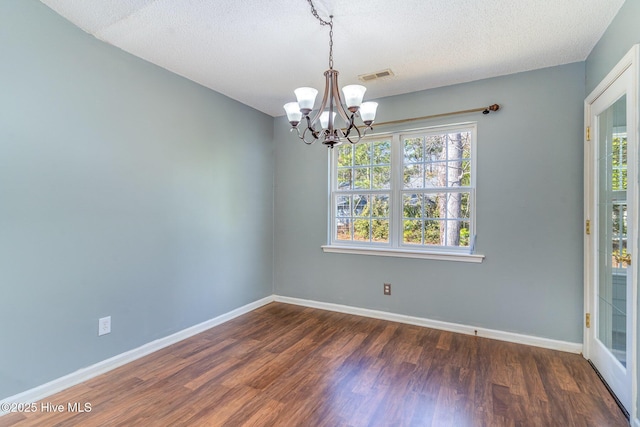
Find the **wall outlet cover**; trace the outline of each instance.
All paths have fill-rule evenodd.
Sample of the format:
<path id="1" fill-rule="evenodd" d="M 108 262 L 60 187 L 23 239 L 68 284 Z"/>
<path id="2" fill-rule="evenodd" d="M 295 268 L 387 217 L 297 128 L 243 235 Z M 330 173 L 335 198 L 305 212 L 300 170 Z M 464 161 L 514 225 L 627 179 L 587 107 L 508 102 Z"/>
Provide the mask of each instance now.
<path id="1" fill-rule="evenodd" d="M 99 319 L 98 333 L 98 337 L 99 336 L 111 333 L 111 316 L 107 316 Z"/>

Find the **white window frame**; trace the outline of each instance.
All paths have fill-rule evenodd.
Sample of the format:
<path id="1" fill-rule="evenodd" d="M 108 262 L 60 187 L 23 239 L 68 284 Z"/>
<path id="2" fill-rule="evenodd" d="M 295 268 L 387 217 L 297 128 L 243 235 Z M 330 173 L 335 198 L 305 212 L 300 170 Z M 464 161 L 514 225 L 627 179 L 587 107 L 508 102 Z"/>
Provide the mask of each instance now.
<path id="1" fill-rule="evenodd" d="M 337 165 L 338 149 L 330 150 L 329 157 L 329 212 L 327 245 L 321 246 L 324 252 L 416 258 L 481 263 L 485 256 L 475 252 L 476 220 L 477 122 L 463 123 L 375 134 L 362 139 L 363 143 L 385 139 L 391 140 L 391 187 L 387 190 L 353 190 L 352 193 L 366 194 L 389 193 L 389 243 L 376 242 L 346 241 L 335 239 L 336 221 L 336 198 L 349 192 L 337 192 Z M 403 242 L 403 217 L 402 194 L 408 190 L 403 190 L 403 140 L 407 137 L 459 132 L 471 132 L 470 186 L 461 188 L 470 192 L 469 213 L 470 247 L 448 247 L 433 245 L 423 245 L 407 244 Z M 451 188 L 414 189 L 417 193 L 452 193 Z"/>

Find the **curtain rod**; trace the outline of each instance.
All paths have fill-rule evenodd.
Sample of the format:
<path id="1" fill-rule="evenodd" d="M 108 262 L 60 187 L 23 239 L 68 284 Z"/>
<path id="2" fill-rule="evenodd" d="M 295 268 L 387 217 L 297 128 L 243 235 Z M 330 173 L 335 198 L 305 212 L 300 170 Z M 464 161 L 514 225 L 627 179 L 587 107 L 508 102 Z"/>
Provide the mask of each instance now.
<path id="1" fill-rule="evenodd" d="M 396 120 L 378 123 L 374 122 L 374 126 L 381 126 L 393 124 L 398 124 L 413 121 L 423 120 L 448 116 L 453 115 L 463 114 L 477 112 L 481 112 L 486 115 L 493 111 L 494 112 L 499 110 L 500 106 L 498 104 L 494 104 L 487 107 L 483 107 L 472 109 L 443 113 L 425 116 L 413 118 L 403 119 Z"/>

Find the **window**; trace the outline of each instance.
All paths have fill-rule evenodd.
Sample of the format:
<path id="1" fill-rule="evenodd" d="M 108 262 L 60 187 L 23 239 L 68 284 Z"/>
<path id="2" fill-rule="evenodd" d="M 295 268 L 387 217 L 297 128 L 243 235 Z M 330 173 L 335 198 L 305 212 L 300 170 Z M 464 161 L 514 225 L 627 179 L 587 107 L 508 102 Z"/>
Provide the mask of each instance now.
<path id="1" fill-rule="evenodd" d="M 324 247 L 325 251 L 368 253 L 431 258 L 430 254 L 442 259 L 448 259 L 447 254 L 461 255 L 458 260 L 462 260 L 474 252 L 475 229 L 475 166 L 476 124 L 464 124 L 451 126 L 428 128 L 417 131 L 392 133 L 366 138 L 356 145 L 346 144 L 336 147 L 331 154 L 331 193 L 330 244 Z M 480 262 L 483 256 L 477 255 L 473 261 Z"/>

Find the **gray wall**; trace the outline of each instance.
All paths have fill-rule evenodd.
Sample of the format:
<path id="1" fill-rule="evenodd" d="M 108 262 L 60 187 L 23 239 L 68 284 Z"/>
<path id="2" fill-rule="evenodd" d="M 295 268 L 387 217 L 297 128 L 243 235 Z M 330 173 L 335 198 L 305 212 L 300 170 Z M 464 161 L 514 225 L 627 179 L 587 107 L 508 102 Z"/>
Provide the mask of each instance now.
<path id="1" fill-rule="evenodd" d="M 306 146 L 289 133 L 285 117 L 276 120 L 274 130 L 276 147 L 275 200 L 275 291 L 280 295 L 355 306 L 579 343 L 582 339 L 583 292 L 582 269 L 583 156 L 582 135 L 585 70 L 584 62 L 381 99 L 378 122 L 466 109 L 498 103 L 503 109 L 487 116 L 479 114 L 451 117 L 424 123 L 412 123 L 411 127 L 468 121 L 478 121 L 477 210 L 477 251 L 487 256 L 482 264 L 323 253 L 320 247 L 327 242 L 327 152 L 322 145 Z M 382 296 L 382 282 L 393 283 L 393 296 Z"/>
<path id="2" fill-rule="evenodd" d="M 256 111 L 98 41 L 35 0 L 1 0 L 0 13 L 0 291 L 0 399 L 28 389 L 272 294 L 273 204 L 273 118 Z M 98 317 L 112 315 L 112 334 L 97 337 Z"/>
<path id="3" fill-rule="evenodd" d="M 635 44 L 640 42 L 640 26 L 638 24 L 640 17 L 640 1 L 636 0 L 626 0 L 618 13 L 610 25 L 591 52 L 586 61 L 586 94 L 588 95 L 629 50 Z"/>

